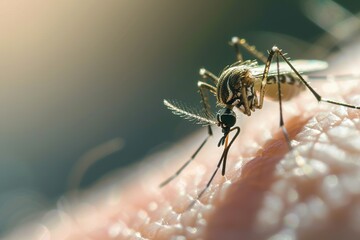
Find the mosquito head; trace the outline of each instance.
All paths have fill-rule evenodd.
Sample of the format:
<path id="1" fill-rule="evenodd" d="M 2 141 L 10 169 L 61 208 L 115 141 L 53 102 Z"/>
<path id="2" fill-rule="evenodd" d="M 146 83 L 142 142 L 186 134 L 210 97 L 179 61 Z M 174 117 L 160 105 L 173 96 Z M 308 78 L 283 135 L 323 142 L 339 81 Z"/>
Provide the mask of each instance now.
<path id="1" fill-rule="evenodd" d="M 226 107 L 221 109 L 220 109 L 217 114 L 218 125 L 222 128 L 223 133 L 226 134 L 230 131 L 231 127 L 232 127 L 235 125 L 236 121 L 236 115 L 234 111 L 231 109 Z"/>

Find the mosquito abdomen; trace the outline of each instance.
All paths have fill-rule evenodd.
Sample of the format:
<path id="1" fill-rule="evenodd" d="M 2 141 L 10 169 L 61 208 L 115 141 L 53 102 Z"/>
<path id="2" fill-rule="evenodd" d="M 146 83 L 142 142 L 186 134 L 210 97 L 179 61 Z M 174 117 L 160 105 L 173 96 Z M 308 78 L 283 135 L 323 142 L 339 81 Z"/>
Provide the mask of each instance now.
<path id="1" fill-rule="evenodd" d="M 291 99 L 296 96 L 300 93 L 305 90 L 305 86 L 301 82 L 294 74 L 281 74 L 283 75 L 279 75 L 279 79 L 281 86 L 282 100 L 286 101 Z M 270 76 L 272 77 L 268 77 L 267 82 L 265 93 L 265 97 L 269 100 L 278 101 L 278 88 L 277 84 L 278 78 L 277 76 Z"/>

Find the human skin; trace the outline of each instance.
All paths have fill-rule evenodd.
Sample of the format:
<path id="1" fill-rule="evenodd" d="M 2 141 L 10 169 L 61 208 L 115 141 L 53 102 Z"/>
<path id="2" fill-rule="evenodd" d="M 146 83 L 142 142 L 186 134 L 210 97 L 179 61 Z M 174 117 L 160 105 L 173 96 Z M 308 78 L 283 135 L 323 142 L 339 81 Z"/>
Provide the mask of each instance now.
<path id="1" fill-rule="evenodd" d="M 54 240 L 105 239 L 267 239 L 360 239 L 360 143 L 360 110 L 346 108 L 323 103 L 319 104 L 308 90 L 298 97 L 284 104 L 285 125 L 292 141 L 293 150 L 289 151 L 279 125 L 279 108 L 277 103 L 265 102 L 263 109 L 258 110 L 249 117 L 237 113 L 241 132 L 229 152 L 225 177 L 218 172 L 210 187 L 191 209 L 187 209 L 189 205 L 204 187 L 214 170 L 222 152 L 216 145 L 221 136 L 221 130 L 213 126 L 215 134 L 190 165 L 172 182 L 160 189 L 158 185 L 177 170 L 189 157 L 206 136 L 206 129 L 202 129 L 165 151 L 146 158 L 143 164 L 126 170 L 131 174 L 124 178 L 122 171 L 109 177 L 101 183 L 76 198 L 69 196 L 59 202 L 57 209 L 50 211 L 36 222 L 9 235 L 6 239 L 48 239 Z M 353 104 L 360 105 L 360 88 L 356 78 L 343 81 L 319 81 L 312 84 L 322 96 Z"/>

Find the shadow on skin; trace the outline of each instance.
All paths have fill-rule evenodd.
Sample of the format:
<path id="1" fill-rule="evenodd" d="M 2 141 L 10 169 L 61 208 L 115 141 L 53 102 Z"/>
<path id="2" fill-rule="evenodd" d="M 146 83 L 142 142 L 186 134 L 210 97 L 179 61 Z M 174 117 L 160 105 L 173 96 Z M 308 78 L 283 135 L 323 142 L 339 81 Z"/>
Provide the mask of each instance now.
<path id="1" fill-rule="evenodd" d="M 258 211 L 263 201 L 264 194 L 271 186 L 274 182 L 276 177 L 274 173 L 276 166 L 279 162 L 289 150 L 281 130 L 256 153 L 256 157 L 245 164 L 242 169 L 240 179 L 234 181 L 229 188 L 224 201 L 219 204 L 214 212 L 214 216 L 227 216 L 225 217 L 215 217 L 210 219 L 206 235 L 206 239 L 228 239 L 227 237 L 234 239 L 251 239 L 255 237 L 253 229 Z M 286 126 L 289 131 L 291 140 L 301 130 L 308 120 L 301 117 L 294 117 L 288 120 Z"/>

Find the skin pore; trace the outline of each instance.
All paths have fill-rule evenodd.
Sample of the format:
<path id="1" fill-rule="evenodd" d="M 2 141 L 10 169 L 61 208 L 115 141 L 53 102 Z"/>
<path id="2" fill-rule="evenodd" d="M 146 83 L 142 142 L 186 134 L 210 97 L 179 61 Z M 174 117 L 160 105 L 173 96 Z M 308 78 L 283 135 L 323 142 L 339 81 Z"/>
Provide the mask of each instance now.
<path id="1" fill-rule="evenodd" d="M 262 110 L 257 110 L 251 117 L 241 116 L 236 125 L 241 127 L 241 132 L 229 152 L 225 178 L 218 173 L 210 187 L 192 209 L 186 209 L 194 198 L 204 187 L 214 170 L 222 152 L 216 145 L 221 135 L 220 129 L 214 128 L 214 135 L 197 157 L 180 176 L 160 190 L 158 185 L 177 170 L 190 156 L 206 135 L 206 128 L 202 129 L 165 151 L 149 157 L 124 180 L 122 171 L 104 180 L 96 186 L 76 198 L 69 196 L 59 201 L 57 209 L 48 212 L 36 222 L 26 227 L 20 228 L 5 239 L 53 239 L 65 239 L 70 240 L 87 239 L 224 239 L 360 239 L 360 161 L 360 111 L 323 103 L 319 104 L 309 92 L 305 91 L 299 97 L 283 104 L 285 124 L 295 149 L 290 153 L 279 125 L 279 108 L 277 102 L 265 102 Z M 322 81 L 311 83 L 322 96 L 360 105 L 360 86 L 356 78 L 342 81 Z"/>

